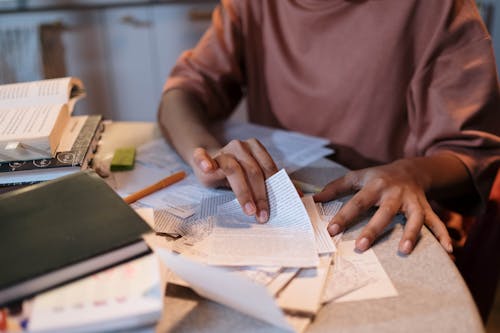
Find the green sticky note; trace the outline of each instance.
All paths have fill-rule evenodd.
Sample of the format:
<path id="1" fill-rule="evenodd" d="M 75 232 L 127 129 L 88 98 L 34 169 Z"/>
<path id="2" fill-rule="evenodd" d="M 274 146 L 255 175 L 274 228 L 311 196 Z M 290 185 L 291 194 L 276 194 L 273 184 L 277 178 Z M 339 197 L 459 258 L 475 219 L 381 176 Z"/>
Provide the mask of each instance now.
<path id="1" fill-rule="evenodd" d="M 133 147 L 127 147 L 125 148 L 120 148 L 115 150 L 111 163 L 110 168 L 111 171 L 120 171 L 131 170 L 134 166 L 136 149 Z"/>

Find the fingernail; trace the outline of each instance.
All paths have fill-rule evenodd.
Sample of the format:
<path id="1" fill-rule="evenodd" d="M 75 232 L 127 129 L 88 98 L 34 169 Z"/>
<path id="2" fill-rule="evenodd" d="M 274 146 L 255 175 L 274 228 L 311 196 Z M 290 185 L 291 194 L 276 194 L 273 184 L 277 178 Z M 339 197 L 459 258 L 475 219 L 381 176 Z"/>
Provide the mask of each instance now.
<path id="1" fill-rule="evenodd" d="M 268 218 L 268 214 L 267 211 L 263 210 L 262 209 L 259 213 L 259 218 L 258 216 L 259 222 L 263 223 L 267 222 Z"/>
<path id="2" fill-rule="evenodd" d="M 247 215 L 251 215 L 255 214 L 256 210 L 256 209 L 255 205 L 251 202 L 247 202 L 244 207 L 244 209 Z"/>
<path id="3" fill-rule="evenodd" d="M 357 249 L 361 251 L 364 251 L 368 249 L 369 245 L 369 241 L 366 237 L 364 238 L 363 238 L 358 242 Z"/>
<path id="4" fill-rule="evenodd" d="M 401 248 L 401 252 L 405 254 L 410 254 L 410 253 L 412 249 L 412 242 L 409 240 L 405 240 Z"/>
<path id="5" fill-rule="evenodd" d="M 340 229 L 339 225 L 334 223 L 335 224 L 333 224 L 328 227 L 328 232 L 329 230 L 330 235 L 335 236 L 333 235 L 339 234 L 337 233 L 341 230 Z"/>
<path id="6" fill-rule="evenodd" d="M 447 252 L 451 254 L 453 251 L 453 247 L 451 243 L 447 243 L 445 248 Z"/>
<path id="7" fill-rule="evenodd" d="M 209 171 L 211 166 L 209 162 L 205 160 L 201 161 L 201 167 L 203 171 Z"/>

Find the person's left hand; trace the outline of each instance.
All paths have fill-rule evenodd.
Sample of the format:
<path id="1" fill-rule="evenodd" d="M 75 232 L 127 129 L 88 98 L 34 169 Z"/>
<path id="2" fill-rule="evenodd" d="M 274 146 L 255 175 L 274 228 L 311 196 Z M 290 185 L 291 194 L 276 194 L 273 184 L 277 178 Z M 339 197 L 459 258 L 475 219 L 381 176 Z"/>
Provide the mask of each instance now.
<path id="1" fill-rule="evenodd" d="M 377 210 L 363 229 L 356 241 L 356 248 L 361 251 L 365 251 L 370 247 L 377 237 L 399 212 L 403 212 L 407 219 L 403 234 L 399 244 L 399 251 L 404 254 L 410 254 L 415 245 L 421 229 L 424 224 L 428 226 L 448 253 L 452 252 L 451 240 L 445 225 L 433 211 L 426 197 L 425 190 L 425 181 L 410 161 L 400 160 L 386 165 L 348 172 L 345 176 L 331 182 L 319 193 L 314 196 L 314 200 L 318 202 L 326 202 L 345 195 L 354 194 L 353 196 L 329 222 L 328 231 L 332 236 L 337 234 L 343 230 L 358 217 L 372 207 L 377 206 Z"/>

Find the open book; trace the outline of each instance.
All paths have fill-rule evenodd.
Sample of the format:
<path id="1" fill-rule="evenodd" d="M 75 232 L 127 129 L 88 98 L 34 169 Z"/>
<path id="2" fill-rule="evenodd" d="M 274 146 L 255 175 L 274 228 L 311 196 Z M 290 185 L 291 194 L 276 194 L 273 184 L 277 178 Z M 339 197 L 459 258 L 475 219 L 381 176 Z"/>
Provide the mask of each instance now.
<path id="1" fill-rule="evenodd" d="M 21 83 L 9 84 L 0 86 L 0 162 L 27 160 L 50 158 L 54 156 L 62 134 L 73 110 L 75 102 L 85 95 L 82 82 L 78 78 L 67 77 L 63 78 Z"/>

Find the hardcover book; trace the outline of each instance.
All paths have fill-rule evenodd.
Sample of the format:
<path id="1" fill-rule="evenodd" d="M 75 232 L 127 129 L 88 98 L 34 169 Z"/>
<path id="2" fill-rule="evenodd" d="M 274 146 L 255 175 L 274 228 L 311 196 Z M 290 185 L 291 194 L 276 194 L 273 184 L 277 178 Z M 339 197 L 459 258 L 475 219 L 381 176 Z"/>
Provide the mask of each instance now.
<path id="1" fill-rule="evenodd" d="M 54 157 L 63 131 L 73 110 L 75 102 L 85 94 L 82 82 L 78 78 L 67 77 L 65 78 L 1 85 L 0 90 L 0 162 L 49 158 Z"/>
<path id="2" fill-rule="evenodd" d="M 102 122 L 102 117 L 98 115 L 90 116 L 75 116 L 71 118 L 62 136 L 60 146 L 54 158 L 25 161 L 15 161 L 0 163 L 0 186 L 8 186 L 34 183 L 53 179 L 82 170 L 85 170 L 89 165 L 97 148 L 98 142 L 104 129 Z"/>
<path id="3" fill-rule="evenodd" d="M 0 306 L 12 302 L 138 256 L 149 251 L 141 236 L 150 231 L 149 226 L 93 171 L 82 171 L 64 177 L 30 186 L 0 195 L 0 261 L 3 267 L 0 273 Z"/>

